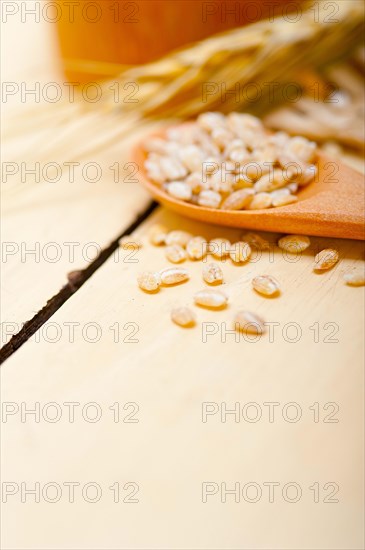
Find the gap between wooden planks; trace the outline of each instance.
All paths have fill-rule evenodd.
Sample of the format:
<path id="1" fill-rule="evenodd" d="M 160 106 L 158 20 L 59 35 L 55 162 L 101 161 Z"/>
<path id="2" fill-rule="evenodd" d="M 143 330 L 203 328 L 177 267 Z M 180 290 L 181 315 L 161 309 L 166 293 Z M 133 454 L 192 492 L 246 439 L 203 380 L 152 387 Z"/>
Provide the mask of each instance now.
<path id="1" fill-rule="evenodd" d="M 23 323 L 31 319 L 65 283 L 67 272 L 84 268 L 146 209 L 151 198 L 138 183 L 138 173 L 130 162 L 129 151 L 134 142 L 142 138 L 146 131 L 145 126 L 141 128 L 131 128 L 127 136 L 96 154 L 78 159 L 79 168 L 75 168 L 74 182 L 70 181 L 70 172 L 65 169 L 60 180 L 54 183 L 47 181 L 34 182 L 29 175 L 26 183 L 21 183 L 21 169 L 3 188 L 2 199 L 2 319 L 8 328 L 2 334 L 2 344 L 6 343 L 13 334 L 19 332 Z M 97 164 L 102 175 L 98 181 L 91 183 L 81 176 L 81 168 L 91 163 Z M 71 150 L 66 157 L 49 157 L 47 162 L 54 162 L 65 168 L 63 162 L 72 161 Z M 33 161 L 28 161 L 28 168 L 38 161 L 37 152 L 33 152 Z M 119 173 L 110 168 L 118 164 Z M 27 141 L 30 148 L 32 137 L 28 136 Z M 11 162 L 12 156 L 4 157 Z"/>
<path id="2" fill-rule="evenodd" d="M 61 181 L 54 183 L 44 182 L 23 184 L 20 173 L 4 190 L 2 203 L 3 233 L 8 237 L 3 243 L 2 266 L 2 323 L 0 363 L 12 353 L 74 293 L 76 289 L 64 285 L 68 271 L 80 270 L 92 272 L 109 256 L 104 250 L 112 250 L 116 246 L 115 235 L 123 235 L 131 223 L 133 228 L 149 213 L 149 197 L 134 178 L 125 173 L 125 167 L 129 168 L 129 151 L 132 144 L 162 123 L 144 123 L 141 128 L 134 128 L 122 139 L 112 146 L 103 148 L 93 156 L 79 159 L 79 164 L 98 163 L 103 172 L 103 179 L 93 184 L 77 177 L 75 183 L 69 182 L 70 174 L 67 170 Z M 31 147 L 32 139 L 20 136 L 11 143 L 15 151 L 21 142 L 24 149 Z M 342 159 L 355 168 L 360 168 L 359 158 L 347 153 Z M 114 179 L 117 173 L 110 169 L 116 161 L 119 167 L 118 182 Z M 88 255 L 91 246 L 92 256 L 96 256 L 95 263 Z M 70 151 L 66 148 L 67 153 L 63 160 L 70 159 Z M 41 142 L 47 141 L 42 133 Z"/>
<path id="3" fill-rule="evenodd" d="M 169 309 L 201 285 L 198 263 L 190 267 L 195 274 L 190 285 L 168 289 L 147 301 L 135 286 L 135 275 L 142 262 L 158 266 L 164 253 L 147 249 L 138 254 L 139 264 L 109 261 L 96 272 L 31 339 L 9 359 L 2 369 L 3 400 L 32 408 L 36 402 L 99 402 L 103 412 L 103 420 L 94 424 L 77 419 L 75 423 L 62 422 L 22 422 L 17 414 L 3 424 L 3 480 L 33 483 L 75 481 L 83 484 L 95 479 L 103 488 L 103 499 L 94 505 L 78 499 L 71 505 L 63 498 L 58 504 L 11 501 L 3 508 L 3 546 L 10 548 L 205 548 L 298 548 L 298 540 L 303 548 L 362 548 L 362 456 L 363 380 L 360 366 L 363 290 L 344 287 L 338 276 L 345 265 L 337 266 L 335 271 L 316 278 L 311 274 L 309 254 L 293 265 L 276 264 L 286 286 L 280 301 L 263 301 L 249 291 L 248 276 L 259 272 L 254 265 L 247 266 L 242 285 L 233 283 L 238 271 L 226 265 L 231 297 L 236 296 L 237 304 L 253 308 L 277 322 L 298 321 L 307 331 L 296 345 L 281 340 L 235 343 L 231 334 L 224 343 L 219 332 L 203 344 L 201 330 L 183 331 L 169 322 Z M 80 204 L 73 206 L 74 194 L 55 191 L 49 201 L 55 204 L 44 225 L 43 211 L 50 207 L 42 191 L 29 191 L 14 200 L 14 238 L 65 239 L 63 228 L 69 229 L 68 240 L 94 239 L 94 231 L 106 230 L 101 243 L 107 243 L 122 230 L 118 199 L 111 201 L 118 218 L 112 222 L 110 208 L 101 228 L 96 217 L 100 208 L 90 206 L 88 192 L 80 194 L 80 203 L 88 213 L 75 232 L 73 227 Z M 34 314 L 65 281 L 67 271 L 84 266 L 80 263 L 63 266 L 58 273 L 24 269 L 24 265 L 13 264 L 9 279 L 10 315 L 20 323 Z M 236 482 L 257 482 L 264 491 L 263 482 L 297 481 L 304 490 L 299 503 L 289 504 L 280 499 L 268 505 L 267 498 L 254 504 L 230 500 L 224 504 L 213 496 L 205 505 L 201 500 L 201 481 L 225 482 L 231 490 Z M 279 421 L 233 422 L 221 423 L 219 412 L 206 423 L 201 422 L 201 401 L 226 402 L 228 408 L 253 400 L 262 406 L 263 401 L 280 402 Z M 323 483 L 320 503 L 313 504 L 308 488 L 314 482 L 335 481 L 340 485 L 339 504 L 323 504 Z M 118 480 L 123 492 L 124 482 L 139 481 L 138 504 L 113 503 L 109 487 Z M 137 401 L 140 409 L 138 424 L 113 422 L 109 405 Z M 321 404 L 321 418 L 331 410 L 323 411 L 323 403 L 339 402 L 339 424 L 312 423 L 308 408 L 314 401 Z M 308 324 L 339 322 L 339 343 L 314 342 Z M 66 323 L 80 323 L 79 328 L 96 321 L 102 327 L 102 339 L 94 344 L 78 335 L 71 343 Z M 284 403 L 295 401 L 302 406 L 304 420 L 297 423 L 280 422 Z M 357 263 L 359 244 L 337 242 L 348 266 Z M 96 203 L 105 192 L 104 210 L 113 194 L 108 184 L 102 190 L 88 188 Z M 123 328 L 129 323 L 139 322 L 138 343 L 128 342 L 131 327 Z M 180 227 L 193 227 L 185 220 L 167 216 L 167 222 Z M 199 310 L 199 320 L 216 321 L 217 315 Z M 61 339 L 53 344 L 54 330 L 61 326 Z M 13 141 L 14 150 L 19 156 L 20 142 Z M 65 202 L 64 216 L 56 201 Z M 232 306 L 223 315 L 228 323 Z M 25 153 L 29 148 L 28 136 L 24 138 Z M 197 233 L 211 229 L 195 226 Z M 263 259 L 262 268 L 274 266 Z M 37 35 L 42 28 L 34 24 Z M 28 216 L 35 203 L 34 215 Z"/>
<path id="4" fill-rule="evenodd" d="M 155 128 L 154 124 L 145 124 L 143 129 L 125 116 L 109 115 L 99 108 L 83 112 L 78 102 L 39 103 L 30 91 L 24 100 L 20 91 L 6 97 L 2 104 L 2 152 L 3 172 L 6 163 L 15 163 L 16 174 L 3 178 L 1 210 L 2 221 L 1 344 L 7 344 L 14 333 L 19 336 L 5 351 L 5 355 L 20 343 L 39 322 L 46 319 L 69 295 L 69 289 L 64 287 L 68 272 L 86 269 L 99 252 L 107 248 L 148 206 L 151 197 L 138 185 L 138 178 L 129 162 L 129 150 L 135 140 L 141 139 L 147 128 Z M 37 21 L 31 15 L 24 24 L 19 12 L 4 25 L 1 71 L 3 81 L 12 83 L 21 90 L 43 89 L 48 83 L 58 83 L 66 99 L 68 89 L 58 61 L 58 44 L 54 24 L 49 23 L 42 17 Z M 93 183 L 83 176 L 82 169 L 90 163 L 98 164 L 102 176 Z M 61 177 L 52 181 L 58 172 L 49 170 L 42 176 L 43 169 L 50 163 L 57 164 L 61 170 Z M 40 166 L 40 181 L 30 174 L 37 162 Z M 74 161 L 79 163 L 74 169 L 73 182 L 66 164 Z M 91 168 L 90 180 L 96 175 Z"/>
<path id="5" fill-rule="evenodd" d="M 104 248 L 94 261 L 93 261 L 84 269 L 71 272 L 68 275 L 69 282 L 54 296 L 48 302 L 33 318 L 26 322 L 18 332 L 12 336 L 8 342 L 0 349 L 0 365 L 37 331 L 65 302 L 75 292 L 81 287 L 84 283 L 106 260 L 110 255 L 118 249 L 120 238 L 132 232 L 145 219 L 152 213 L 158 204 L 152 202 L 143 213 L 138 216 L 136 220 L 106 248 Z"/>
<path id="6" fill-rule="evenodd" d="M 3 275 L 1 292 L 3 321 L 1 338 L 2 344 L 7 344 L 12 336 L 18 335 L 15 341 L 2 352 L 5 358 L 23 342 L 31 326 L 35 327 L 63 303 L 66 295 L 63 286 L 68 271 L 85 268 L 98 252 L 108 247 L 110 241 L 134 220 L 149 202 L 148 196 L 139 184 L 130 161 L 129 151 L 133 144 L 162 123 L 144 122 L 139 129 L 138 123 L 109 115 L 105 118 L 103 113 L 89 114 L 72 122 L 67 118 L 58 128 L 60 136 L 53 137 L 54 126 L 48 127 L 44 120 L 38 132 L 32 129 L 30 133 L 21 133 L 5 142 L 5 158 L 18 160 L 19 171 L 3 185 L 2 218 L 3 234 L 7 236 L 3 243 L 2 266 Z M 30 169 L 37 162 L 43 165 L 50 162 L 63 166 L 77 158 L 76 176 L 72 182 L 70 173 L 66 168 L 61 179 L 55 182 L 22 180 L 23 163 Z M 97 136 L 73 150 L 69 144 L 74 130 L 79 136 L 80 126 L 91 130 L 93 120 L 105 129 L 110 126 L 110 143 L 105 143 L 101 146 Z M 90 164 L 97 164 L 102 172 L 102 178 L 93 183 L 80 176 L 81 168 Z M 359 158 L 346 152 L 342 160 L 359 169 Z M 56 294 L 59 288 L 63 296 L 60 301 Z M 45 116 L 50 117 L 53 111 L 47 109 Z M 33 112 L 36 118 L 43 110 Z M 38 138 L 38 148 L 33 144 Z M 30 283 L 33 292 L 28 292 Z M 45 306 L 51 300 L 51 307 Z M 50 150 L 45 146 L 50 142 Z M 33 325 L 34 316 L 38 318 Z M 44 308 L 48 310 L 44 317 Z M 71 111 L 67 109 L 68 117 Z"/>
<path id="7" fill-rule="evenodd" d="M 170 309 L 177 304 L 192 304 L 193 292 L 205 286 L 201 277 L 202 262 L 187 262 L 183 264 L 191 273 L 190 282 L 148 296 L 136 284 L 136 275 L 143 269 L 160 269 L 170 264 L 164 259 L 164 249 L 148 245 L 148 226 L 158 222 L 208 237 L 223 236 L 236 240 L 241 232 L 194 223 L 160 209 L 136 229 L 135 233 L 145 244 L 136 254 L 111 256 L 55 314 L 2 366 L 3 401 L 34 407 L 34 403 L 57 403 L 64 415 L 59 422 L 21 422 L 19 414 L 13 414 L 1 429 L 4 447 L 3 479 L 49 482 L 75 481 L 82 485 L 93 479 L 103 488 L 103 499 L 92 507 L 80 499 L 71 506 L 63 500 L 58 508 L 45 502 L 24 505 L 16 497 L 5 511 L 3 540 L 6 547 L 61 548 L 104 548 L 276 548 L 306 548 L 361 548 L 363 544 L 363 370 L 364 288 L 351 288 L 342 283 L 343 272 L 363 266 L 363 243 L 313 237 L 311 247 L 299 258 L 286 258 L 278 248 L 243 266 L 222 262 L 230 304 L 226 311 L 217 312 L 196 308 L 198 326 L 188 331 L 170 322 Z M 275 325 L 275 333 L 250 342 L 230 332 L 233 313 L 239 308 L 249 309 Z M 271 481 L 280 485 L 273 504 L 264 496 L 255 504 L 228 495 L 226 504 L 221 501 L 221 482 L 230 489 L 253 482 L 264 492 Z M 251 291 L 250 278 L 263 273 L 273 274 L 282 284 L 283 292 L 279 298 L 266 299 Z M 88 423 L 78 414 L 73 424 L 65 418 L 65 403 L 96 403 L 102 411 L 100 422 Z M 319 275 L 312 273 L 313 255 L 327 246 L 336 246 L 342 260 L 333 270 Z M 110 498 L 109 487 L 116 483 L 135 482 L 139 488 L 139 504 L 118 506 Z M 114 422 L 111 406 L 137 403 L 139 423 Z M 281 497 L 284 484 L 294 481 L 303 493 L 296 504 L 290 504 Z M 202 503 L 202 482 L 214 482 L 219 492 Z M 202 423 L 202 404 L 206 402 L 219 410 Z M 278 403 L 276 420 L 269 422 L 264 403 Z M 283 420 L 286 404 L 296 404 L 287 414 L 302 414 L 296 423 Z M 239 418 L 231 414 L 221 421 L 222 407 L 233 410 L 239 403 Z M 320 503 L 313 503 L 313 483 L 320 484 Z M 323 499 L 335 488 L 337 503 L 327 504 Z M 246 419 L 261 410 L 262 417 L 253 423 Z M 247 402 L 255 404 L 244 416 L 241 411 Z M 319 422 L 313 420 L 315 406 L 319 406 Z M 69 529 L 65 530 L 59 523 L 60 512 Z M 323 422 L 330 413 L 336 422 Z M 270 236 L 273 246 L 278 235 Z"/>

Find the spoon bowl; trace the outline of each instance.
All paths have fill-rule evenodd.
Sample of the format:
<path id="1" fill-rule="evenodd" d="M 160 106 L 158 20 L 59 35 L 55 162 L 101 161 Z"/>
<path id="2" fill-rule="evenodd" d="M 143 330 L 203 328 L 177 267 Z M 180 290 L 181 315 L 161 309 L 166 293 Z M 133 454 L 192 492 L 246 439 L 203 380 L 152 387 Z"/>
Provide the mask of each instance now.
<path id="1" fill-rule="evenodd" d="M 328 237 L 334 237 L 361 240 L 365 240 L 365 191 L 364 178 L 362 174 L 340 162 L 329 158 L 320 152 L 318 156 L 318 172 L 315 180 L 303 188 L 299 188 L 298 201 L 289 205 L 258 210 L 225 210 L 203 207 L 173 198 L 160 187 L 148 178 L 144 165 L 147 155 L 143 148 L 143 144 L 138 144 L 133 151 L 133 157 L 139 168 L 140 181 L 155 199 L 168 208 L 180 214 L 203 222 L 225 226 L 267 231 Z M 153 136 L 163 137 L 162 132 Z"/>

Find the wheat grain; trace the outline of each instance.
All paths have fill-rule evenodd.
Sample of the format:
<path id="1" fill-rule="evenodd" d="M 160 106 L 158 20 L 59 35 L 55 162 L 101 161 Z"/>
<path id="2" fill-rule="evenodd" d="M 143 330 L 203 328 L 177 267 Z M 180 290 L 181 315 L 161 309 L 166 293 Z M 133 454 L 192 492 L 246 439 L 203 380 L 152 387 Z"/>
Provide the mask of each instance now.
<path id="1" fill-rule="evenodd" d="M 280 238 L 278 242 L 279 247 L 287 252 L 292 253 L 300 253 L 307 249 L 310 245 L 310 240 L 307 236 L 299 235 L 287 235 L 287 236 Z"/>
<path id="2" fill-rule="evenodd" d="M 230 253 L 229 253 L 231 260 L 235 263 L 242 263 L 247 261 L 251 255 L 252 252 L 249 244 L 245 242 L 239 241 L 231 246 Z"/>
<path id="3" fill-rule="evenodd" d="M 196 317 L 189 307 L 179 307 L 175 308 L 171 311 L 171 318 L 174 323 L 185 328 L 194 326 L 196 322 Z"/>
<path id="4" fill-rule="evenodd" d="M 226 295 L 222 292 L 214 289 L 205 289 L 198 292 L 194 295 L 194 300 L 196 304 L 205 307 L 216 309 L 220 309 L 226 306 L 228 299 Z"/>
<path id="5" fill-rule="evenodd" d="M 313 269 L 316 271 L 323 271 L 328 270 L 332 268 L 336 265 L 339 260 L 339 255 L 337 250 L 331 249 L 324 249 L 318 253 L 315 257 Z"/>
<path id="6" fill-rule="evenodd" d="M 137 281 L 140 288 L 145 291 L 150 292 L 158 290 L 161 284 L 161 278 L 159 273 L 149 271 L 145 271 L 138 276 Z"/>
<path id="7" fill-rule="evenodd" d="M 209 284 L 221 284 L 223 281 L 223 273 L 221 268 L 217 263 L 214 262 L 204 265 L 203 270 L 203 280 Z"/>
<path id="8" fill-rule="evenodd" d="M 245 310 L 240 310 L 242 311 L 237 312 L 234 318 L 234 326 L 237 331 L 239 331 L 257 335 L 261 335 L 265 332 L 265 328 L 264 321 L 259 317 L 253 313 Z"/>
<path id="9" fill-rule="evenodd" d="M 182 268 L 176 268 L 169 268 L 165 269 L 160 272 L 161 283 L 165 285 L 174 285 L 183 282 L 187 281 L 189 279 L 189 275 L 188 271 Z"/>
<path id="10" fill-rule="evenodd" d="M 265 296 L 272 296 L 280 292 L 280 286 L 278 282 L 272 277 L 267 275 L 261 275 L 255 277 L 252 281 L 252 285 L 255 290 L 259 293 Z"/>
<path id="11" fill-rule="evenodd" d="M 178 244 L 173 244 L 175 245 L 170 245 L 166 247 L 165 251 L 165 255 L 168 260 L 173 263 L 180 263 L 186 260 L 187 256 L 186 250 L 180 245 Z"/>

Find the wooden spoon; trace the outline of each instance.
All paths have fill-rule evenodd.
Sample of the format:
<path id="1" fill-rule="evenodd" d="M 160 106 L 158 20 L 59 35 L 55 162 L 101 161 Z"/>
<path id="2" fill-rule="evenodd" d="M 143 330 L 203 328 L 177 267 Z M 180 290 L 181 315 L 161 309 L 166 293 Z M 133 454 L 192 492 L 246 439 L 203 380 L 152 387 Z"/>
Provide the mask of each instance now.
<path id="1" fill-rule="evenodd" d="M 140 181 L 157 201 L 174 211 L 185 216 L 204 222 L 226 226 L 285 233 L 314 235 L 318 236 L 365 240 L 365 187 L 363 175 L 340 162 L 332 160 L 320 153 L 318 159 L 318 174 L 316 180 L 300 190 L 298 194 L 298 202 L 285 206 L 259 210 L 249 210 L 231 211 L 202 207 L 173 198 L 147 177 L 144 163 L 147 155 L 140 143 L 134 150 L 134 159 L 139 168 Z"/>

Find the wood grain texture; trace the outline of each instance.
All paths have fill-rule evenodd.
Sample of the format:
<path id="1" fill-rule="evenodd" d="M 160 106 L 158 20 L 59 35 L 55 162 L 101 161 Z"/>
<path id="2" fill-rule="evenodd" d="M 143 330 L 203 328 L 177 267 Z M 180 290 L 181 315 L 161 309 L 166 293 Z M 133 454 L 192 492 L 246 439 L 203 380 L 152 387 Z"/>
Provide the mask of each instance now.
<path id="1" fill-rule="evenodd" d="M 35 89 L 37 82 L 41 91 L 47 83 L 58 83 L 63 93 L 67 91 L 64 79 L 55 60 L 55 45 L 54 27 L 42 18 L 39 22 L 22 24 L 19 11 L 18 16 L 10 17 L 4 36 L 5 47 L 3 51 L 2 78 L 17 85 L 20 91 L 7 97 L 2 109 L 7 119 L 3 127 L 2 156 L 3 167 L 1 213 L 2 221 L 2 270 L 1 289 L 2 321 L 1 346 L 28 321 L 67 283 L 67 272 L 86 268 L 101 250 L 105 248 L 132 223 L 150 202 L 150 196 L 138 183 L 138 173 L 131 161 L 130 150 L 136 140 L 141 140 L 146 130 L 113 116 L 107 117 L 98 111 L 81 116 L 78 105 L 62 101 L 54 104 L 43 101 L 37 104 L 32 94 L 27 95 L 25 103 L 21 89 L 24 84 L 28 90 Z M 106 120 L 103 129 L 115 136 L 114 142 L 102 148 L 99 129 L 104 116 Z M 38 165 L 39 178 L 31 173 Z M 18 54 L 13 59 L 14 40 Z M 76 162 L 71 170 L 66 163 Z M 126 125 L 128 134 L 122 133 Z"/>
<path id="2" fill-rule="evenodd" d="M 4 334 L 10 339 L 0 350 L 0 365 L 37 331 L 70 297 L 74 293 L 84 284 L 86 280 L 94 274 L 99 268 L 119 247 L 119 235 L 109 246 L 103 249 L 96 259 L 87 265 L 85 269 L 73 271 L 67 274 L 68 283 L 63 286 L 59 292 L 50 298 L 42 309 L 33 317 L 28 321 L 24 323 L 19 331 L 15 332 L 16 327 L 13 326 L 7 327 L 5 322 L 2 328 Z M 137 227 L 156 209 L 158 203 L 151 203 L 149 207 L 140 215 L 135 219 L 131 225 L 125 228 L 124 233 L 126 236 Z M 14 334 L 10 337 L 11 331 Z"/>
<path id="3" fill-rule="evenodd" d="M 2 310 L 4 321 L 18 325 L 30 319 L 67 281 L 67 273 L 76 269 L 83 269 L 144 210 L 150 201 L 150 196 L 138 183 L 138 176 L 133 165 L 126 166 L 130 160 L 129 149 L 134 140 L 141 137 L 143 130 L 138 129 L 130 132 L 127 140 L 121 140 L 103 152 L 87 157 L 80 161 L 79 172 L 75 172 L 75 182 L 70 181 L 70 173 L 66 170 L 58 182 L 41 181 L 37 183 L 29 180 L 27 185 L 21 184 L 20 175 L 3 191 L 2 212 L 3 246 Z M 97 163 L 101 175 L 98 181 L 91 183 L 82 176 L 81 167 Z M 109 168 L 116 163 L 119 167 L 118 181 L 115 181 L 115 172 Z M 94 170 L 91 165 L 90 176 Z"/>
<path id="4" fill-rule="evenodd" d="M 226 311 L 214 312 L 197 309 L 198 326 L 184 331 L 169 321 L 172 306 L 191 302 L 194 290 L 202 288 L 201 263 L 186 263 L 192 275 L 190 282 L 149 296 L 137 289 L 135 277 L 141 269 L 165 267 L 164 251 L 147 246 L 147 226 L 155 221 L 205 235 L 237 238 L 239 231 L 199 224 L 162 210 L 137 231 L 146 245 L 134 256 L 123 250 L 113 256 L 1 368 L 2 401 L 6 411 L 16 413 L 2 416 L 2 482 L 18 483 L 19 491 L 2 504 L 1 547 L 11 549 L 184 549 L 363 549 L 363 327 L 364 289 L 344 286 L 341 273 L 364 264 L 361 242 L 313 239 L 311 248 L 295 262 L 285 258 L 277 248 L 245 266 L 223 265 L 230 304 Z M 5 190 L 3 238 L 18 243 L 80 241 L 80 248 L 91 240 L 107 244 L 142 205 L 148 195 L 134 186 L 119 187 L 109 178 L 101 184 L 45 184 Z M 21 262 L 15 253 L 3 267 L 3 319 L 21 322 L 37 311 L 66 280 L 66 272 L 84 265 L 81 255 L 72 262 Z M 236 307 L 251 309 L 276 324 L 272 342 L 267 335 L 256 342 L 235 339 L 235 334 L 225 333 Z M 30 128 L 28 134 L 12 137 L 6 160 L 29 160 L 28 151 L 42 143 L 47 147 L 38 151 L 43 162 L 58 160 L 51 153 L 54 140 L 46 128 Z M 227 495 L 227 503 L 221 503 L 221 492 L 202 503 L 202 482 L 226 483 L 229 490 L 237 483 L 257 482 L 263 497 L 255 504 Z M 266 301 L 250 289 L 250 278 L 265 271 L 276 276 L 283 285 L 283 296 Z M 330 272 L 315 276 L 311 270 L 314 253 L 328 245 L 340 248 L 341 262 Z M 30 494 L 21 502 L 21 482 L 31 489 L 35 484 L 58 483 L 63 493 L 58 503 L 47 502 L 42 496 L 38 504 Z M 114 502 L 110 486 L 119 481 L 122 501 L 130 492 L 126 482 L 139 483 L 138 503 Z M 88 482 L 97 482 L 103 492 L 100 501 L 92 504 L 81 497 L 81 488 Z M 281 495 L 284 484 L 295 481 L 303 491 L 298 503 L 287 503 Z M 25 64 L 32 55 L 32 38 L 19 50 L 19 35 L 15 33 L 14 52 Z M 223 424 L 220 420 L 223 401 L 230 410 L 238 402 L 244 410 L 237 423 L 231 414 Z M 88 421 L 86 403 L 95 402 L 103 413 L 99 422 Z M 202 423 L 202 402 L 215 402 L 220 410 Z M 324 503 L 332 488 L 323 489 L 326 481 L 339 484 L 338 503 Z M 77 145 L 73 135 L 59 160 L 71 160 Z M 102 163 L 124 159 L 119 141 Z M 331 402 L 338 404 L 337 423 L 322 422 L 333 410 L 323 406 Z M 297 412 L 285 404 L 295 401 L 303 415 L 296 423 L 283 420 Z M 137 423 L 126 422 L 134 407 L 122 408 L 128 402 L 138 403 Z M 256 422 L 247 421 L 257 409 L 243 407 L 250 402 L 256 403 L 263 416 Z M 269 503 L 267 482 L 278 482 L 273 503 Z M 313 482 L 321 484 L 320 503 L 313 503 Z M 278 403 L 273 423 L 268 421 L 268 402 Z M 41 410 L 38 422 L 23 410 L 35 408 L 37 401 Z M 69 502 L 67 482 L 76 482 L 74 503 Z M 320 421 L 314 423 L 312 405 L 319 402 Z M 203 341 L 202 322 L 216 323 L 204 327 L 214 332 Z M 70 423 L 68 403 L 75 402 L 75 421 Z M 115 402 L 120 403 L 120 422 L 114 422 Z M 33 27 L 38 39 L 43 27 L 38 23 Z M 50 420 L 59 409 L 62 415 L 57 423 Z M 33 55 L 46 71 L 42 56 Z"/>
<path id="5" fill-rule="evenodd" d="M 157 548 L 216 549 L 363 548 L 363 370 L 364 288 L 349 288 L 340 278 L 345 271 L 363 267 L 363 243 L 313 237 L 311 247 L 300 257 L 287 257 L 274 245 L 278 235 L 270 235 L 273 248 L 242 267 L 222 262 L 229 307 L 220 313 L 194 307 L 199 321 L 194 329 L 184 330 L 170 322 L 170 308 L 180 304 L 192 304 L 193 292 L 204 287 L 201 261 L 182 264 L 192 273 L 190 282 L 149 295 L 137 288 L 136 277 L 141 270 L 167 267 L 163 248 L 150 247 L 146 235 L 149 224 L 157 222 L 205 236 L 239 238 L 239 231 L 200 224 L 161 210 L 135 232 L 145 246 L 127 259 L 125 252 L 105 263 L 41 330 L 2 366 L 3 401 L 27 404 L 57 402 L 64 414 L 59 423 L 22 421 L 16 413 L 3 426 L 3 478 L 18 482 L 76 481 L 82 484 L 95 480 L 103 488 L 103 498 L 92 506 L 78 497 L 72 506 L 63 498 L 57 506 L 46 502 L 22 504 L 16 495 L 3 513 L 3 545 L 9 548 Z M 234 312 L 240 308 L 251 310 L 276 326 L 273 335 L 267 334 L 254 343 L 229 332 Z M 251 289 L 250 278 L 265 273 L 275 276 L 282 284 L 282 296 L 265 300 Z M 99 423 L 86 422 L 79 413 L 71 425 L 67 420 L 65 402 L 98 403 L 103 413 Z M 226 503 L 221 502 L 221 482 L 231 490 L 235 484 L 257 483 L 263 494 L 256 505 L 228 494 Z M 312 273 L 313 254 L 328 246 L 337 247 L 342 261 L 332 270 L 320 275 Z M 139 484 L 139 504 L 114 503 L 109 487 L 118 480 L 121 484 L 132 481 Z M 110 407 L 115 403 L 137 402 L 139 423 L 114 423 Z M 297 503 L 289 503 L 281 496 L 284 484 L 295 481 L 303 492 Z M 220 491 L 202 503 L 202 482 L 215 482 Z M 202 402 L 215 403 L 219 411 L 202 423 Z M 238 402 L 242 412 L 236 420 L 232 413 L 221 423 L 222 402 L 231 410 Z M 322 502 L 334 486 L 323 486 L 330 481 L 339 486 L 338 503 Z M 268 502 L 267 482 L 279 482 L 273 503 Z M 267 402 L 278 402 L 273 423 L 268 418 Z M 316 481 L 321 488 L 319 503 L 314 504 L 311 488 Z M 312 405 L 319 402 L 321 420 L 314 422 Z M 333 416 L 337 423 L 324 422 L 324 417 L 333 412 L 330 403 L 339 410 Z M 301 418 L 291 423 L 283 417 L 295 417 L 300 410 Z M 254 423 L 246 418 L 255 418 L 258 409 L 263 416 Z M 70 323 L 74 323 L 74 336 L 70 336 Z M 253 499 L 256 485 L 247 496 Z"/>

